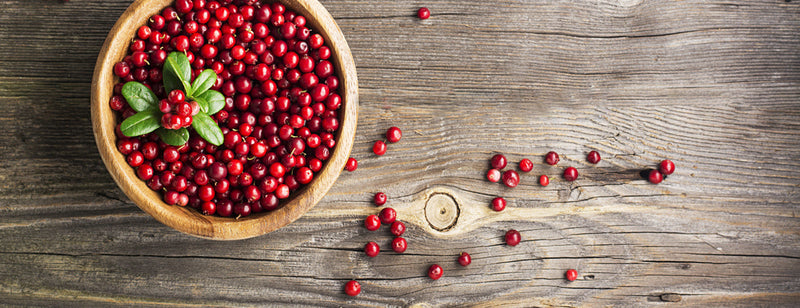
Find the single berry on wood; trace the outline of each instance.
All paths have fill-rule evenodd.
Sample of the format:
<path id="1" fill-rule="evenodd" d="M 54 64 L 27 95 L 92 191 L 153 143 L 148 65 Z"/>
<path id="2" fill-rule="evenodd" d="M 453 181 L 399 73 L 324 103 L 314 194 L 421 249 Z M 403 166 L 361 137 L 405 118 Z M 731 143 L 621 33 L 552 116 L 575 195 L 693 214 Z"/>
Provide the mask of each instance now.
<path id="1" fill-rule="evenodd" d="M 549 151 L 545 156 L 545 162 L 550 165 L 556 165 L 559 161 L 560 160 L 559 156 L 556 152 L 552 151 Z"/>
<path id="2" fill-rule="evenodd" d="M 385 193 L 381 192 L 379 192 L 374 195 L 374 203 L 376 206 L 380 206 L 384 205 L 387 201 L 387 197 Z"/>
<path id="3" fill-rule="evenodd" d="M 511 246 L 515 246 L 519 244 L 521 240 L 521 234 L 516 230 L 512 229 L 512 230 L 507 231 L 505 235 L 505 240 L 507 244 Z"/>
<path id="4" fill-rule="evenodd" d="M 436 280 L 440 279 L 443 275 L 443 271 L 442 267 L 437 264 L 434 264 L 429 267 L 428 271 L 428 275 L 431 279 Z"/>
<path id="5" fill-rule="evenodd" d="M 375 257 L 379 254 L 380 250 L 380 249 L 379 245 L 375 242 L 368 242 L 365 246 L 364 251 L 367 256 L 371 257 Z"/>
<path id="6" fill-rule="evenodd" d="M 356 296 L 361 292 L 361 288 L 360 283 L 354 280 L 353 280 L 346 282 L 345 289 L 345 293 L 350 296 Z"/>
<path id="7" fill-rule="evenodd" d="M 505 156 L 501 154 L 496 154 L 491 158 L 490 163 L 492 167 L 492 168 L 496 169 L 501 170 L 507 166 L 507 160 Z"/>
<path id="8" fill-rule="evenodd" d="M 495 183 L 501 180 L 502 174 L 498 169 L 491 169 L 487 172 L 486 177 L 490 182 L 491 182 Z"/>
<path id="9" fill-rule="evenodd" d="M 664 175 L 669 175 L 673 173 L 675 169 L 675 167 L 674 163 L 670 160 L 663 160 L 659 165 L 659 171 Z"/>
<path id="10" fill-rule="evenodd" d="M 576 168 L 573 167 L 569 167 L 565 169 L 563 173 L 563 178 L 568 181 L 574 181 L 578 178 L 579 174 Z"/>
<path id="11" fill-rule="evenodd" d="M 508 170 L 503 173 L 502 178 L 503 182 L 506 186 L 511 188 L 515 187 L 519 184 L 520 180 L 519 174 L 516 171 L 512 170 Z"/>
<path id="12" fill-rule="evenodd" d="M 651 183 L 655 184 L 659 184 L 663 179 L 663 174 L 658 170 L 651 170 L 648 175 L 648 179 Z"/>
<path id="13" fill-rule="evenodd" d="M 392 248 L 395 252 L 399 253 L 403 253 L 407 248 L 407 242 L 404 238 L 397 236 L 392 242 Z"/>
<path id="14" fill-rule="evenodd" d="M 539 178 L 539 184 L 542 186 L 548 186 L 550 182 L 549 177 L 546 175 L 541 175 Z"/>
<path id="15" fill-rule="evenodd" d="M 505 199 L 501 197 L 496 197 L 498 198 L 494 198 L 491 202 L 491 206 L 494 211 L 503 211 L 506 207 L 506 201 Z"/>
<path id="16" fill-rule="evenodd" d="M 533 167 L 533 163 L 531 160 L 527 159 L 522 159 L 519 163 L 519 167 L 520 171 L 527 172 L 528 172 L 532 171 Z"/>
<path id="17" fill-rule="evenodd" d="M 461 253 L 458 258 L 458 263 L 463 266 L 465 267 L 471 264 L 471 256 L 466 252 L 461 252 Z"/>
<path id="18" fill-rule="evenodd" d="M 417 15 L 419 19 L 428 19 L 430 16 L 430 10 L 426 7 L 420 7 L 422 8 L 418 9 Z"/>
<path id="19" fill-rule="evenodd" d="M 394 143 L 398 142 L 401 139 L 402 135 L 402 131 L 397 127 L 390 127 L 387 131 L 386 133 L 386 137 L 389 142 Z"/>
<path id="20" fill-rule="evenodd" d="M 570 269 L 566 271 L 565 276 L 568 281 L 574 281 L 577 279 L 578 275 L 577 271 L 574 269 Z"/>
<path id="21" fill-rule="evenodd" d="M 397 215 L 396 211 L 392 208 L 390 207 L 386 207 L 380 211 L 379 216 L 380 219 L 382 224 L 390 225 L 391 224 L 396 220 Z"/>
<path id="22" fill-rule="evenodd" d="M 391 224 L 390 231 L 393 235 L 398 236 L 400 236 L 405 232 L 406 228 L 403 222 L 396 220 Z"/>
<path id="23" fill-rule="evenodd" d="M 377 215 L 370 215 L 365 219 L 364 224 L 365 226 L 368 230 L 373 231 L 377 230 L 380 228 L 381 224 L 380 220 Z"/>

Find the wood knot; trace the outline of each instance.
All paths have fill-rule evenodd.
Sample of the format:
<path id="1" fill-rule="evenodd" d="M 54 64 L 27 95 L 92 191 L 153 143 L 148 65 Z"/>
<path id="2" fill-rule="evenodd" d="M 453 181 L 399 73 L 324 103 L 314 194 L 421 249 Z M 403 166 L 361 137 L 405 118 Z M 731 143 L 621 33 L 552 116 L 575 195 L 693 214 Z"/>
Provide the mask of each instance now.
<path id="1" fill-rule="evenodd" d="M 680 302 L 682 298 L 680 295 L 673 293 L 666 293 L 660 295 L 660 300 L 666 302 Z"/>
<path id="2" fill-rule="evenodd" d="M 430 226 L 434 229 L 440 231 L 446 231 L 452 228 L 456 225 L 460 213 L 460 209 L 455 199 L 447 193 L 433 193 L 428 199 L 425 205 L 425 217 Z"/>

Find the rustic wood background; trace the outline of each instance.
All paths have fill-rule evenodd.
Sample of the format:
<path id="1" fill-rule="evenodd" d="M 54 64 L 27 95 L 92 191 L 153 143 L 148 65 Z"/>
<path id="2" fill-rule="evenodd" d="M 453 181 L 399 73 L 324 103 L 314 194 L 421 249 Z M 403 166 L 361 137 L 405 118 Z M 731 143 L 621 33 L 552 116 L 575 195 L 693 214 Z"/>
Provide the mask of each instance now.
<path id="1" fill-rule="evenodd" d="M 343 173 L 324 200 L 299 220 L 274 233 L 244 241 L 218 242 L 190 237 L 164 226 L 137 208 L 114 184 L 99 157 L 89 121 L 89 89 L 95 59 L 107 32 L 132 0 L 0 0 L 0 305 L 149 306 L 251 306 L 264 304 L 346 306 L 665 306 L 793 306 L 800 302 L 800 113 L 800 1 L 776 0 L 546 0 L 462 1 L 322 0 L 346 35 L 357 64 L 360 89 L 359 125 L 353 155 L 361 162 L 356 173 Z M 409 250 L 402 256 L 386 251 L 373 260 L 363 255 L 362 246 L 373 239 L 387 249 L 391 238 L 387 231 L 370 232 L 361 227 L 364 216 L 379 211 L 369 202 L 376 191 L 384 191 L 408 227 Z M 523 174 L 519 188 L 507 189 L 484 181 L 488 158 L 501 151 L 515 163 L 525 156 L 537 162 L 533 174 Z M 638 171 L 666 158 L 676 161 L 678 171 L 658 186 L 638 178 Z M 404 129 L 404 139 L 380 158 L 370 154 L 371 143 L 393 124 Z M 446 231 L 435 231 L 425 214 L 436 215 L 457 201 L 457 222 Z M 523 242 L 514 248 L 503 245 L 502 235 L 509 227 L 521 230 Z M 362 295 L 352 298 L 343 294 L 343 284 L 354 277 L 363 283 Z M 582 178 L 571 184 L 556 176 L 570 164 L 578 168 Z M 508 198 L 509 209 L 495 214 L 486 205 L 497 195 Z M 541 164 L 542 155 L 551 149 L 563 154 L 558 167 Z M 440 263 L 446 274 L 435 282 L 424 276 L 429 264 Z M 473 264 L 463 269 L 454 261 L 461 250 L 473 254 Z M 598 166 L 589 166 L 583 157 L 592 149 L 605 157 Z M 413 16 L 419 6 L 429 6 L 433 16 L 424 22 Z M 537 186 L 534 175 L 545 173 L 555 178 L 547 188 Z M 567 268 L 579 269 L 579 279 L 569 284 L 562 277 Z M 434 193 L 450 194 L 445 203 L 427 202 Z"/>

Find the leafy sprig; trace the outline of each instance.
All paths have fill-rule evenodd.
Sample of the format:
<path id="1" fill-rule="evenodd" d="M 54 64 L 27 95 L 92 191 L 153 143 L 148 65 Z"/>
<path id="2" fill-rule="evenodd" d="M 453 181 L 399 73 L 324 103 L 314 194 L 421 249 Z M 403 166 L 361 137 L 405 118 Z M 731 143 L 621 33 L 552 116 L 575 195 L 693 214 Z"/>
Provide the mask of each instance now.
<path id="1" fill-rule="evenodd" d="M 219 146 L 223 143 L 223 137 L 221 129 L 211 116 L 224 108 L 225 104 L 225 98 L 220 92 L 210 89 L 218 77 L 212 69 L 203 70 L 192 82 L 190 62 L 185 54 L 178 52 L 172 52 L 168 56 L 163 66 L 162 78 L 164 87 L 166 93 L 176 89 L 184 91 L 188 101 L 196 101 L 201 109 L 197 114 L 193 115 L 192 128 L 203 138 L 212 144 Z M 122 88 L 122 94 L 129 104 L 137 113 L 123 121 L 120 128 L 124 135 L 130 137 L 144 135 L 155 131 L 164 142 L 171 145 L 178 146 L 185 144 L 189 138 L 189 131 L 184 127 L 175 130 L 162 127 L 160 120 L 163 114 L 159 110 L 158 106 L 159 100 L 152 90 L 138 82 L 132 81 L 126 83 Z"/>

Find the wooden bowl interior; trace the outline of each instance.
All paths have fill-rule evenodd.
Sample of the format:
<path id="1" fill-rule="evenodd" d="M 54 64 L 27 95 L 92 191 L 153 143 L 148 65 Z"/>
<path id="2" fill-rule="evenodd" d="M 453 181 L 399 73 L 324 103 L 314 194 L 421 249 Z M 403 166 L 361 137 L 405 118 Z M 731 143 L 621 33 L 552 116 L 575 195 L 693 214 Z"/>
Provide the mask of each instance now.
<path id="1" fill-rule="evenodd" d="M 332 51 L 332 59 L 341 84 L 338 93 L 342 94 L 343 104 L 340 113 L 340 128 L 337 134 L 337 143 L 330 158 L 311 183 L 295 193 L 279 208 L 270 212 L 264 212 L 237 219 L 203 215 L 191 208 L 166 205 L 159 194 L 149 189 L 146 184 L 137 177 L 133 169 L 126 163 L 125 158 L 116 148 L 116 137 L 114 132 L 118 119 L 107 103 L 113 94 L 113 87 L 118 78 L 113 75 L 113 66 L 125 56 L 130 42 L 139 26 L 144 25 L 149 18 L 171 4 L 174 0 L 138 0 L 129 6 L 111 30 L 98 57 L 92 84 L 91 112 L 94 134 L 102 159 L 115 181 L 127 196 L 143 210 L 161 222 L 179 231 L 199 237 L 218 240 L 231 240 L 248 238 L 268 233 L 290 223 L 298 218 L 323 198 L 341 172 L 352 148 L 356 129 L 358 99 L 355 66 L 348 46 L 341 31 L 325 8 L 317 0 L 286 0 L 280 2 L 307 18 L 307 22 L 314 31 L 321 34 Z"/>

